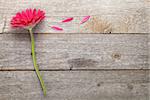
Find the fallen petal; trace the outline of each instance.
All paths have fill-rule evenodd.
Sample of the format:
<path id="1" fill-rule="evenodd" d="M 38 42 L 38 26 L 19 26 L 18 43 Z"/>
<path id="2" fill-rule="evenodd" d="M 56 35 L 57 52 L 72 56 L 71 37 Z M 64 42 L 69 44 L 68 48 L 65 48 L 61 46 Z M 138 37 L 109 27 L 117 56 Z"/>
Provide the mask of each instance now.
<path id="1" fill-rule="evenodd" d="M 91 16 L 85 16 L 80 23 L 81 24 L 82 24 L 88 21 Z"/>
<path id="2" fill-rule="evenodd" d="M 68 18 L 62 21 L 63 23 L 72 21 L 73 19 L 73 17 L 69 17 L 71 18 Z"/>
<path id="3" fill-rule="evenodd" d="M 58 31 L 62 31 L 63 29 L 61 27 L 55 26 L 51 26 L 51 28 Z"/>

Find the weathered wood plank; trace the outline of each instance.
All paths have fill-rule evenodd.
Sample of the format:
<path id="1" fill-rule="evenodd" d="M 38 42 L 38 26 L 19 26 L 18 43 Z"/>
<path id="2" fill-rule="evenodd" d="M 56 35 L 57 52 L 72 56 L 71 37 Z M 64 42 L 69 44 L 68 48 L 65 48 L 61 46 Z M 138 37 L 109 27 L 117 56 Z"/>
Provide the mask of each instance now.
<path id="1" fill-rule="evenodd" d="M 149 42 L 148 40 L 148 45 L 149 49 L 148 47 L 149 54 L 148 52 L 149 57 L 148 55 L 148 60 L 149 64 L 148 62 L 149 66 L 149 70 L 150 68 L 150 35 L 149 33 L 148 38 Z"/>
<path id="2" fill-rule="evenodd" d="M 36 47 L 37 59 L 41 70 L 42 69 L 71 69 L 69 68 L 76 69 L 148 69 L 149 64 L 148 63 L 149 56 L 148 54 L 149 50 L 148 45 L 148 34 L 35 34 L 36 40 Z M 1 34 L 0 37 L 1 40 L 0 45 L 1 49 L 0 54 L 0 68 L 4 70 L 7 69 L 33 69 L 33 66 L 31 58 L 30 41 L 29 35 L 26 33 L 24 34 Z"/>
<path id="3" fill-rule="evenodd" d="M 150 12 L 149 14 L 150 10 L 150 0 L 145 0 L 145 2 L 146 8 L 145 6 L 146 10 L 147 18 L 146 17 L 148 24 L 148 28 L 147 26 L 148 30 L 150 30 Z M 150 32 L 149 32 L 149 33 L 150 33 Z"/>
<path id="4" fill-rule="evenodd" d="M 2 15 L 0 13 L 0 33 L 3 33 L 4 27 L 4 23 L 5 21 Z"/>
<path id="5" fill-rule="evenodd" d="M 28 71 L 17 72 L 19 71 L 14 72 L 10 72 L 4 71 L 6 72 L 0 72 L 0 77 L 1 75 L 0 82 L 0 100 L 49 100 L 51 97 L 51 100 L 101 100 L 99 99 L 106 100 L 149 100 L 149 72 L 147 71 L 95 71 L 79 71 L 81 72 L 75 71 L 70 71 L 72 72 L 65 71 L 61 71 L 41 72 L 45 81 L 48 92 L 46 97 L 43 97 L 41 89 L 36 76 L 34 72 L 32 71 L 28 72 Z"/>
<path id="6" fill-rule="evenodd" d="M 77 0 L 47 0 L 27 0 L 23 1 L 13 0 L 0 0 L 0 13 L 7 17 L 6 25 L 5 26 L 4 31 L 9 33 L 10 32 L 15 32 L 13 33 L 20 32 L 18 33 L 26 31 L 21 31 L 15 30 L 10 28 L 10 20 L 13 15 L 17 12 L 22 10 L 26 8 L 40 8 L 45 10 L 46 12 L 47 19 L 42 24 L 38 26 L 36 32 L 41 33 L 61 33 L 50 29 L 50 25 L 58 25 L 64 28 L 64 30 L 62 33 L 110 33 L 108 32 L 117 33 L 146 33 L 150 32 L 149 26 L 150 22 L 149 20 L 148 20 L 150 16 L 149 9 L 149 0 L 106 0 L 83 0 L 85 1 Z M 76 18 L 73 22 L 66 24 L 59 23 L 63 18 L 71 16 Z M 86 15 L 91 15 L 92 17 L 90 21 L 83 25 L 79 25 L 80 20 Z"/>

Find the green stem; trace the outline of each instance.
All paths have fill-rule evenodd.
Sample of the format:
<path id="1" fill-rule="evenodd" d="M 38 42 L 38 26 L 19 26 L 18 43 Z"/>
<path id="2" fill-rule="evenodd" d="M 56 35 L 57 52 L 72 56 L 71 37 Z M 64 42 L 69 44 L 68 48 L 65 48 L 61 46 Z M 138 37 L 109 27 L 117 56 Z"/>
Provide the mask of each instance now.
<path id="1" fill-rule="evenodd" d="M 32 30 L 32 28 L 29 29 L 31 40 L 32 54 L 33 64 L 37 75 L 40 82 L 41 86 L 43 90 L 44 96 L 46 96 L 46 88 L 43 80 L 40 74 L 39 70 L 36 59 L 35 50 L 35 45 L 34 36 Z"/>

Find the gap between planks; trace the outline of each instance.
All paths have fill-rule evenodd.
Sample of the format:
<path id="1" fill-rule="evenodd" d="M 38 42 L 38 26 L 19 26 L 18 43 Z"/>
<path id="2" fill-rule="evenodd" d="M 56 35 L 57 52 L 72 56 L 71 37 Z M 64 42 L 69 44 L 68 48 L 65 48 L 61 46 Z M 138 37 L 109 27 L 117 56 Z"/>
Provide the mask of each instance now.
<path id="1" fill-rule="evenodd" d="M 150 34 L 150 32 L 146 33 L 85 33 L 87 32 L 83 33 L 64 33 L 66 32 L 62 33 L 38 33 L 34 32 L 37 34 L 45 34 L 54 35 L 52 34 L 56 35 L 57 34 L 61 35 L 64 34 L 62 35 L 68 34 L 66 35 L 71 34 L 69 35 L 78 34 L 94 34 L 92 35 L 97 34 L 106 34 L 110 35 L 113 34 L 111 35 L 115 34 L 114 35 L 118 34 L 118 35 L 122 34 L 121 35 L 125 34 L 126 36 L 126 34 L 129 35 L 135 35 L 133 34 L 138 35 L 146 35 Z M 28 33 L 11 33 L 4 32 L 0 33 L 1 34 L 30 34 Z"/>
<path id="2" fill-rule="evenodd" d="M 150 69 L 39 69 L 39 71 L 150 71 Z M 36 71 L 33 69 L 0 69 L 0 71 Z"/>

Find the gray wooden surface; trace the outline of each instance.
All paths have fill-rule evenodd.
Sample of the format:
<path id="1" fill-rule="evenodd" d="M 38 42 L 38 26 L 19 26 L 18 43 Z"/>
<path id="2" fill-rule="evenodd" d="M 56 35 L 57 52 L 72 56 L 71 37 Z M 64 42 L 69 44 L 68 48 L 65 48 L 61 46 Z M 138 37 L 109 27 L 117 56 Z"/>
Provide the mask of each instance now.
<path id="1" fill-rule="evenodd" d="M 0 96 L 0 100 L 149 100 L 149 92 L 148 88 L 149 82 L 148 71 L 95 71 L 70 71 L 72 72 L 66 71 L 50 71 L 52 72 L 47 71 L 41 72 L 45 81 L 47 87 L 48 93 L 47 97 L 43 97 L 41 89 L 39 86 L 38 80 L 34 72 L 29 71 L 23 71 L 19 72 L 19 71 L 10 72 L 4 71 L 6 72 L 0 72 L 0 77 L 1 75 L 0 82 Z"/>
<path id="2" fill-rule="evenodd" d="M 40 69 L 45 82 L 48 89 L 47 97 L 43 97 L 39 82 L 33 68 L 30 52 L 30 41 L 28 33 L 20 34 L 16 34 L 0 34 L 0 43 L 1 47 L 0 58 L 0 77 L 0 100 L 49 100 L 51 97 L 51 100 L 116 100 L 149 100 L 150 83 L 149 60 L 149 34 L 35 34 L 36 40 L 36 51 L 37 57 L 39 64 Z"/>
<path id="3" fill-rule="evenodd" d="M 150 10 L 150 0 L 0 0 L 0 100 L 150 100 L 150 65 L 149 67 L 150 59 Z M 46 11 L 46 20 L 36 27 L 35 33 L 36 49 L 37 61 L 48 91 L 47 96 L 43 97 L 42 91 L 33 66 L 31 56 L 30 38 L 29 37 L 28 31 L 20 29 L 12 29 L 10 26 L 10 19 L 15 13 L 26 8 L 40 8 Z M 87 15 L 91 15 L 91 19 L 86 23 L 80 26 L 79 24 L 82 18 Z M 74 17 L 75 19 L 73 22 L 64 24 L 58 22 L 68 17 Z M 51 30 L 50 25 L 58 25 L 64 28 L 62 32 Z M 112 34 L 106 34 L 104 33 L 111 33 Z"/>
<path id="4" fill-rule="evenodd" d="M 36 40 L 36 49 L 37 59 L 39 63 L 39 67 L 42 69 L 71 69 L 69 68 L 76 69 L 148 69 L 148 34 L 94 34 L 35 34 Z M 0 58 L 0 68 L 4 70 L 11 69 L 33 69 L 32 64 L 29 34 L 25 33 L 23 34 L 0 34 L 0 37 L 2 42 L 0 42 L 1 51 Z"/>
<path id="5" fill-rule="evenodd" d="M 23 31 L 16 31 L 10 27 L 10 20 L 12 16 L 16 14 L 16 12 L 20 11 L 26 8 L 40 8 L 44 10 L 45 10 L 47 18 L 46 19 L 42 24 L 38 26 L 36 32 L 41 33 L 93 33 L 97 33 L 101 32 L 106 33 L 146 33 L 150 32 L 150 19 L 149 21 L 150 12 L 149 14 L 150 9 L 150 5 L 149 0 L 81 0 L 31 0 L 22 0 L 24 1 L 16 0 L 0 0 L 0 13 L 3 18 L 2 20 L 6 23 L 5 24 L 3 28 L 3 32 L 8 32 L 6 33 L 12 32 L 16 33 L 25 32 Z M 87 15 L 89 15 L 92 17 L 89 22 L 85 23 L 87 24 L 79 25 L 79 24 L 82 18 Z M 73 22 L 65 24 L 59 23 L 62 20 L 67 17 L 74 17 L 75 19 Z M 64 28 L 64 31 L 61 32 L 52 30 L 50 27 L 52 25 L 58 25 Z"/>

